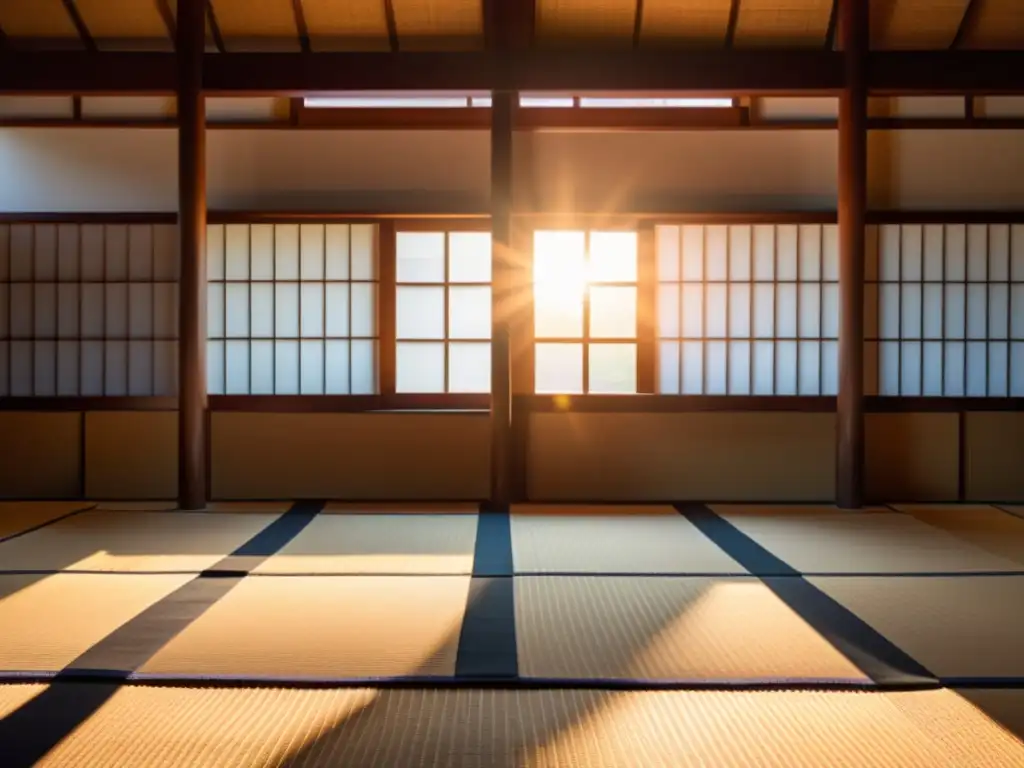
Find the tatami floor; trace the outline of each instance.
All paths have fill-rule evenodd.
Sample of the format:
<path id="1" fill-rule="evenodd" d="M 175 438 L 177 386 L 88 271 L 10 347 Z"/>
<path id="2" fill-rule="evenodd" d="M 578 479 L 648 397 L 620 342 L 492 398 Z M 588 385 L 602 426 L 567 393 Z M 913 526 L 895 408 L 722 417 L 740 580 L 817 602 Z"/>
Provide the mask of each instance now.
<path id="1" fill-rule="evenodd" d="M 1017 766 L 1024 758 L 1024 507 L 896 505 L 851 513 L 824 506 L 709 505 L 651 506 L 520 506 L 509 514 L 479 513 L 476 505 L 359 505 L 321 502 L 216 504 L 204 512 L 179 512 L 169 505 L 140 503 L 0 502 L 0 765 L 263 766 Z"/>

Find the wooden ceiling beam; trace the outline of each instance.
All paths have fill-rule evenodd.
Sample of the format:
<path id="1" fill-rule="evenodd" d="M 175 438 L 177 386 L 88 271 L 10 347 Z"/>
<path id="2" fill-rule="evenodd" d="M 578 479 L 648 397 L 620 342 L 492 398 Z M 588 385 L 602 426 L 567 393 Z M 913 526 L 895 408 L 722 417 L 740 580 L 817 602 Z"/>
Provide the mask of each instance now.
<path id="1" fill-rule="evenodd" d="M 964 41 L 975 29 L 981 17 L 981 12 L 985 4 L 983 0 L 967 0 L 962 18 L 955 34 L 949 46 L 950 50 L 960 49 Z"/>
<path id="2" fill-rule="evenodd" d="M 206 3 L 206 20 L 209 25 L 211 34 L 213 38 L 215 46 L 218 52 L 223 54 L 227 52 L 224 39 L 219 26 L 211 0 Z"/>
<path id="3" fill-rule="evenodd" d="M 388 36 L 390 50 L 393 52 L 398 52 L 400 48 L 400 42 L 399 40 L 393 4 L 392 0 L 382 0 L 384 13 Z"/>
<path id="4" fill-rule="evenodd" d="M 168 0 L 154 0 L 159 14 L 160 15 L 172 45 L 172 47 L 176 47 L 176 29 L 175 18 Z"/>
<path id="5" fill-rule="evenodd" d="M 95 41 L 90 32 L 83 18 L 78 10 L 74 0 L 62 0 L 65 9 L 80 38 L 84 48 L 88 51 L 95 52 L 97 48 Z"/>
<path id="6" fill-rule="evenodd" d="M 483 14 L 485 45 L 487 51 L 508 50 L 524 51 L 532 48 L 535 31 L 535 0 L 483 0 Z"/>
<path id="7" fill-rule="evenodd" d="M 724 44 L 725 48 L 732 48 L 734 44 L 735 34 L 737 25 L 740 6 L 740 0 L 731 0 L 730 11 L 727 26 Z"/>
<path id="8" fill-rule="evenodd" d="M 636 0 L 636 8 L 634 20 L 633 39 L 633 48 L 638 49 L 640 45 L 642 30 L 644 7 L 644 0 Z"/>
<path id="9" fill-rule="evenodd" d="M 830 51 L 836 49 L 836 34 L 838 15 L 838 6 L 839 0 L 832 0 L 832 4 L 823 46 L 825 49 Z"/>
<path id="10" fill-rule="evenodd" d="M 304 8 L 302 4 L 302 0 L 292 0 L 293 13 L 300 44 L 300 50 L 304 53 L 311 53 L 311 46 L 307 23 L 305 17 Z"/>

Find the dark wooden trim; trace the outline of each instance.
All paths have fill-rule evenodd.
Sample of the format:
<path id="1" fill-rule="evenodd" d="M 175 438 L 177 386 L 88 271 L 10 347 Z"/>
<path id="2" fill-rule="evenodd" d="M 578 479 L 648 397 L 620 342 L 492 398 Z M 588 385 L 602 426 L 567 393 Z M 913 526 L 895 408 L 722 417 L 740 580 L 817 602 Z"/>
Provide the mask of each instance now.
<path id="1" fill-rule="evenodd" d="M 300 50 L 305 54 L 311 53 L 310 37 L 302 3 L 302 0 L 291 0 L 295 23 L 300 45 Z"/>
<path id="2" fill-rule="evenodd" d="M 890 118 L 880 117 L 870 118 L 868 122 L 868 130 L 886 130 L 890 131 L 913 130 L 1024 130 L 1024 118 L 982 118 L 970 116 L 959 118 Z"/>
<path id="3" fill-rule="evenodd" d="M 381 0 L 383 5 L 389 43 L 390 50 L 397 53 L 400 49 L 400 45 L 393 4 L 392 0 Z"/>
<path id="4" fill-rule="evenodd" d="M 86 51 L 93 52 L 97 51 L 96 43 L 89 30 L 75 3 L 75 0 L 62 0 L 62 3 Z"/>
<path id="5" fill-rule="evenodd" d="M 485 212 L 452 212 L 448 213 L 410 212 L 342 212 L 290 211 L 280 212 L 266 211 L 212 211 L 207 215 L 210 224 L 220 224 L 331 223 L 376 223 L 386 221 L 394 221 L 397 226 L 425 229 L 432 227 L 467 227 L 482 226 L 481 222 L 489 222 L 489 214 Z"/>
<path id="6" fill-rule="evenodd" d="M 964 119 L 968 122 L 972 122 L 976 120 L 976 97 L 969 95 L 964 97 Z M 1021 121 L 1023 125 L 1024 121 Z"/>
<path id="7" fill-rule="evenodd" d="M 634 49 L 638 49 L 640 46 L 642 31 L 644 8 L 644 0 L 635 0 L 636 4 L 633 30 L 632 45 Z"/>
<path id="8" fill-rule="evenodd" d="M 957 450 L 958 462 L 957 495 L 957 499 L 960 503 L 966 501 L 967 495 L 967 468 L 968 464 L 967 447 L 967 421 L 966 414 L 962 411 L 958 414 L 957 425 L 958 451 Z"/>
<path id="9" fill-rule="evenodd" d="M 896 397 L 870 396 L 866 398 L 867 410 L 873 413 L 960 413 L 983 412 L 1017 412 L 1024 411 L 1024 398 L 995 397 Z"/>
<path id="10" fill-rule="evenodd" d="M 67 223 L 82 224 L 173 224 L 177 223 L 177 214 L 168 212 L 156 212 L 152 213 L 136 212 L 103 213 L 31 212 L 19 213 L 13 212 L 0 212 L 0 224 L 8 223 L 31 224 Z"/>
<path id="11" fill-rule="evenodd" d="M 176 46 L 176 31 L 174 14 L 171 9 L 170 4 L 170 0 L 154 0 L 167 32 L 167 34 L 172 46 Z"/>
<path id="12" fill-rule="evenodd" d="M 0 411 L 57 412 L 114 411 L 175 411 L 178 407 L 177 397 L 113 397 L 101 396 L 98 397 L 0 397 Z"/>
<path id="13" fill-rule="evenodd" d="M 76 122 L 82 122 L 82 98 L 79 94 L 72 97 L 72 120 Z"/>
<path id="14" fill-rule="evenodd" d="M 516 395 L 517 407 L 529 412 L 540 412 L 660 413 L 723 411 L 730 412 L 835 412 L 835 397 L 747 396 L 705 396 L 638 394 L 629 395 Z"/>
<path id="15" fill-rule="evenodd" d="M 828 51 L 834 50 L 836 46 L 836 33 L 838 17 L 838 7 L 840 0 L 832 0 L 830 14 L 823 44 L 824 49 Z"/>
<path id="16" fill-rule="evenodd" d="M 730 10 L 724 42 L 724 47 L 730 49 L 734 47 L 735 34 L 737 25 L 740 7 L 740 0 L 731 0 Z"/>
<path id="17" fill-rule="evenodd" d="M 455 394 L 421 395 L 416 394 L 376 395 L 323 395 L 213 396 L 209 398 L 210 410 L 215 412 L 321 413 L 412 412 L 446 411 L 471 413 L 486 412 L 490 407 L 491 395 Z"/>
<path id="18" fill-rule="evenodd" d="M 645 222 L 638 228 L 637 333 L 637 392 L 645 394 L 654 394 L 657 390 L 657 299 L 658 285 L 656 259 L 655 227 L 653 222 Z"/>
<path id="19" fill-rule="evenodd" d="M 397 344 L 396 329 L 396 301 L 397 297 L 396 264 L 396 227 L 394 221 L 382 221 L 377 228 L 378 248 L 378 274 L 379 278 L 377 303 L 378 319 L 378 333 L 379 389 L 383 396 L 394 396 L 396 389 L 396 348 Z"/>
<path id="20" fill-rule="evenodd" d="M 221 32 L 211 0 L 206 0 L 206 19 L 217 51 L 222 54 L 227 52 L 224 39 Z M 205 48 L 205 29 L 204 31 L 204 50 Z M 186 0 L 179 0 L 179 4 L 184 1 Z"/>
<path id="21" fill-rule="evenodd" d="M 867 214 L 867 224 L 1024 224 L 1024 209 L 1016 210 L 1005 210 L 938 210 L 930 211 L 894 210 L 875 210 Z"/>
<path id="22" fill-rule="evenodd" d="M 949 45 L 949 50 L 954 50 L 962 47 L 964 40 L 974 31 L 981 16 L 980 12 L 984 4 L 981 0 L 967 0 L 962 17 L 954 36 Z"/>

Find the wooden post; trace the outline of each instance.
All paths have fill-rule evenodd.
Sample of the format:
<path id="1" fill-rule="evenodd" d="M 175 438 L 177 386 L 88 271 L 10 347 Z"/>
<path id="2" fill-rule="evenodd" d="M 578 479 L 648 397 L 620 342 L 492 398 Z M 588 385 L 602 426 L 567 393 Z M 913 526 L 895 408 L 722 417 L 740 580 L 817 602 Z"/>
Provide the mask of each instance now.
<path id="1" fill-rule="evenodd" d="M 205 251 L 206 228 L 205 105 L 202 90 L 202 65 L 205 43 L 205 0 L 179 0 L 177 20 L 179 195 L 179 238 L 180 260 L 179 305 L 179 483 L 178 488 L 179 506 L 183 509 L 199 509 L 205 506 L 207 494 L 206 383 L 206 303 L 207 283 Z"/>
<path id="2" fill-rule="evenodd" d="M 840 315 L 838 354 L 839 385 L 837 404 L 837 503 L 843 509 L 858 509 L 864 504 L 865 429 L 864 418 L 864 309 L 865 217 L 867 202 L 867 101 L 868 3 L 863 0 L 839 0 L 839 36 L 844 59 L 845 86 L 840 96 L 838 129 L 839 151 L 838 186 L 838 214 Z"/>
<path id="3" fill-rule="evenodd" d="M 507 510 L 511 501 L 512 447 L 512 402 L 511 325 L 513 311 L 514 271 L 512 232 L 512 121 L 517 94 L 513 92 L 494 92 L 492 106 L 491 157 L 492 287 L 491 432 L 492 442 L 491 508 L 497 510 Z"/>

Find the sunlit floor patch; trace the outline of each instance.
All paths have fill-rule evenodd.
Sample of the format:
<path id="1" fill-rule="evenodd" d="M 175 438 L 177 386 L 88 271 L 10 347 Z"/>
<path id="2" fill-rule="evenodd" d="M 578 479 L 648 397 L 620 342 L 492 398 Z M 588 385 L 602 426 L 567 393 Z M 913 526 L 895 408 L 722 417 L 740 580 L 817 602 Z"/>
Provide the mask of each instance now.
<path id="1" fill-rule="evenodd" d="M 20 533 L 36 527 L 78 510 L 88 509 L 94 505 L 90 502 L 79 501 L 57 502 L 36 502 L 0 502 L 0 539 Z M 4 560 L 0 559 L 0 565 Z"/>
<path id="2" fill-rule="evenodd" d="M 269 577 L 245 579 L 153 657 L 140 672 L 167 675 L 203 675 L 286 679 L 418 676 L 453 676 L 459 636 L 470 583 L 469 576 L 409 577 L 318 576 L 314 577 Z"/>
<path id="3" fill-rule="evenodd" d="M 990 718 L 998 723 L 1024 741 L 1024 690 L 998 689 L 972 689 L 959 691 L 959 695 L 970 702 L 983 711 Z"/>
<path id="4" fill-rule="evenodd" d="M 896 505 L 896 508 L 909 514 L 919 520 L 953 535 L 962 540 L 998 556 L 1014 561 L 1024 570 L 1024 521 L 992 506 L 981 505 L 932 504 L 928 505 Z"/>
<path id="5" fill-rule="evenodd" d="M 581 577 L 524 577 L 516 580 L 515 602 L 520 674 L 526 677 L 584 679 L 626 679 L 660 681 L 827 680 L 869 681 L 865 674 L 841 655 L 759 581 L 754 579 Z"/>
<path id="6" fill-rule="evenodd" d="M 475 514 L 479 511 L 480 503 L 466 502 L 433 502 L 429 503 L 419 502 L 361 503 L 332 501 L 325 504 L 324 513 L 362 514 Z"/>

